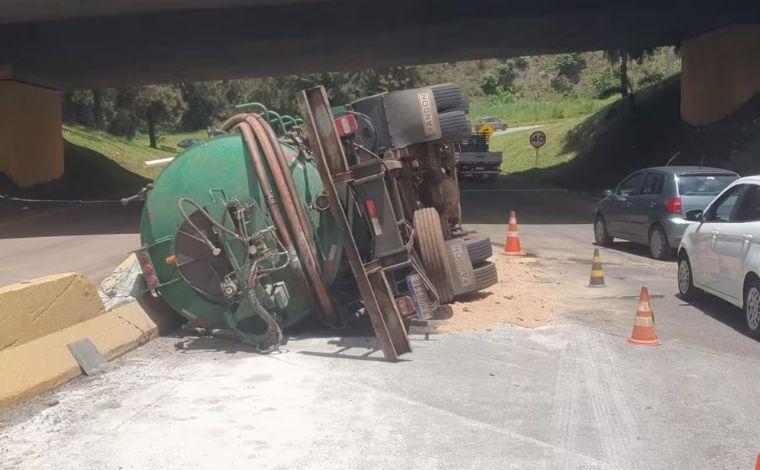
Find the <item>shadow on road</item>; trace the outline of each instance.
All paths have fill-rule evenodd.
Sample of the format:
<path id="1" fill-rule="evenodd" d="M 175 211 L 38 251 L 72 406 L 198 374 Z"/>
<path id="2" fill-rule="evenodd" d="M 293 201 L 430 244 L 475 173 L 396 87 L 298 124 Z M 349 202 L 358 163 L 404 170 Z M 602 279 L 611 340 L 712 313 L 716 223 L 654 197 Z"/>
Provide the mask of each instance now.
<path id="1" fill-rule="evenodd" d="M 687 302 L 680 298 L 682 306 L 692 306 L 699 310 L 706 315 L 732 328 L 743 335 L 752 339 L 759 340 L 750 335 L 745 322 L 743 310 L 717 297 L 706 294 L 702 294 L 693 300 Z"/>
<path id="2" fill-rule="evenodd" d="M 117 202 L 111 203 L 86 204 L 38 203 L 18 201 L 0 200 L 0 239 L 106 234 L 139 234 L 139 221 L 142 203 L 134 203 L 124 206 Z"/>

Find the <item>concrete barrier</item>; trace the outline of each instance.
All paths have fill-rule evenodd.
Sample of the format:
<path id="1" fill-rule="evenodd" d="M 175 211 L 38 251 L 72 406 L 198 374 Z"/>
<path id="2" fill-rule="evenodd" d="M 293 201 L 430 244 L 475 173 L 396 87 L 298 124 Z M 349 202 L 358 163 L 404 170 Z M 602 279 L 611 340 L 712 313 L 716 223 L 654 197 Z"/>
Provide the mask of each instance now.
<path id="1" fill-rule="evenodd" d="M 76 273 L 65 273 L 40 278 L 27 282 L 14 284 L 0 288 L 0 351 L 21 345 L 38 338 L 64 329 L 100 315 L 105 311 L 94 284 L 86 276 Z"/>
<path id="2" fill-rule="evenodd" d="M 60 385 L 81 373 L 80 367 L 67 348 L 69 343 L 89 338 L 103 355 L 110 360 L 143 344 L 157 335 L 158 329 L 156 324 L 137 302 L 125 304 L 106 312 L 95 287 L 87 277 L 76 273 L 66 273 L 41 278 L 0 288 L 0 409 L 14 405 Z"/>
<path id="3" fill-rule="evenodd" d="M 80 367 L 67 348 L 68 344 L 88 337 L 108 360 L 119 356 L 145 343 L 157 335 L 157 326 L 137 303 L 131 303 L 64 329 L 0 351 L 0 409 L 12 406 L 62 384 L 81 373 Z"/>

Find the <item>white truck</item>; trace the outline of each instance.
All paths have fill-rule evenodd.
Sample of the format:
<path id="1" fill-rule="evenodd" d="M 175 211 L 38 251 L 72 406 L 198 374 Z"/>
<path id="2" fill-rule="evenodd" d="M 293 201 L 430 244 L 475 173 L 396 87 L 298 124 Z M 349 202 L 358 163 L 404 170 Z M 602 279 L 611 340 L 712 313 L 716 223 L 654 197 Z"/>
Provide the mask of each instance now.
<path id="1" fill-rule="evenodd" d="M 495 180 L 500 173 L 500 168 L 503 156 L 501 152 L 493 152 L 489 150 L 489 142 L 487 137 L 482 134 L 472 134 L 468 139 L 460 142 L 460 151 L 458 155 L 457 166 L 457 170 L 459 178 L 468 178 L 488 180 Z"/>

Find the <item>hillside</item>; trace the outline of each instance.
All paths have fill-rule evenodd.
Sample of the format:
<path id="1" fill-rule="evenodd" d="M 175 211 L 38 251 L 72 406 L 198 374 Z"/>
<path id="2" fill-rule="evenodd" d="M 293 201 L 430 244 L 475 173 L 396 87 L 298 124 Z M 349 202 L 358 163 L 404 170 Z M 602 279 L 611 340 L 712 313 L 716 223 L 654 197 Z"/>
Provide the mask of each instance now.
<path id="1" fill-rule="evenodd" d="M 562 144 L 556 154 L 570 156 L 553 167 L 522 170 L 517 167 L 514 172 L 555 183 L 561 186 L 579 189 L 599 189 L 610 187 L 629 172 L 642 167 L 667 164 L 672 158 L 672 164 L 701 164 L 733 169 L 742 174 L 760 173 L 760 161 L 757 157 L 760 152 L 760 96 L 756 97 L 726 119 L 702 128 L 691 127 L 680 118 L 680 82 L 677 76 L 645 89 L 628 99 L 617 101 L 590 116 L 559 138 Z"/>

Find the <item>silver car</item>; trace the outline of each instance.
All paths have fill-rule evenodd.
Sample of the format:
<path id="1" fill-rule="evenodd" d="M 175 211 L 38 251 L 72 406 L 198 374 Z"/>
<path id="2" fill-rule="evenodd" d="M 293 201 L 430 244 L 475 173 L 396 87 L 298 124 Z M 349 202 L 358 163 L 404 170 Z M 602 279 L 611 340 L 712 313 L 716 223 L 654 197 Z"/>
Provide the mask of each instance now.
<path id="1" fill-rule="evenodd" d="M 615 237 L 648 245 L 652 257 L 656 259 L 665 259 L 673 256 L 689 223 L 683 216 L 686 211 L 694 209 L 703 209 L 729 184 L 739 178 L 738 174 L 725 169 L 691 166 L 673 166 L 648 168 L 636 171 L 622 180 L 614 190 L 607 190 L 604 198 L 597 203 L 594 209 L 594 233 L 596 243 L 600 245 L 610 245 Z"/>

